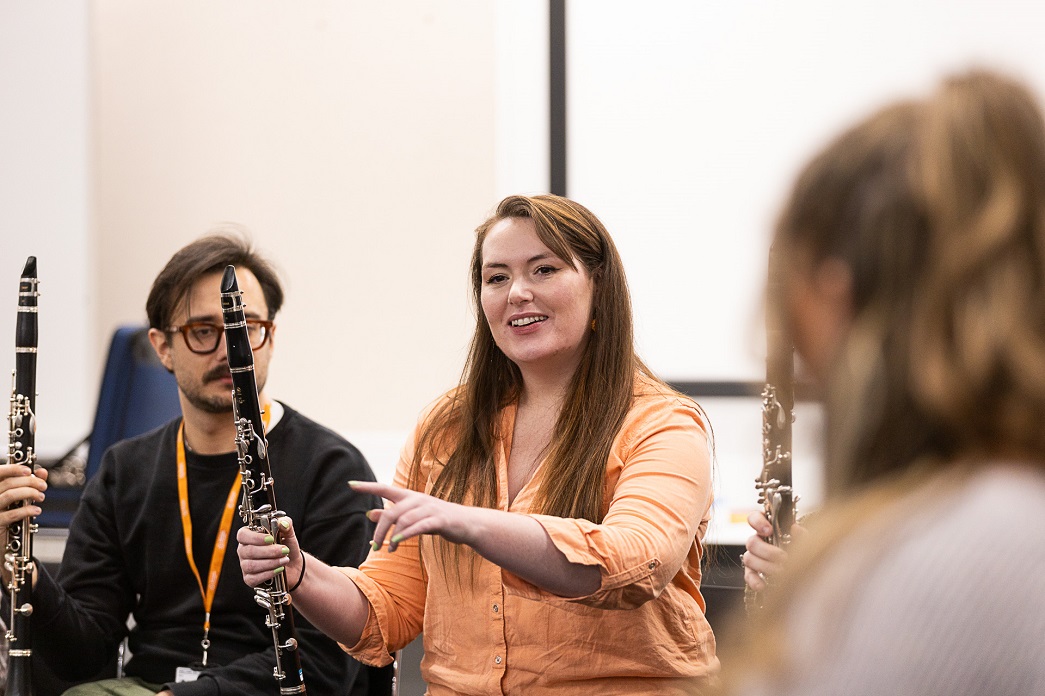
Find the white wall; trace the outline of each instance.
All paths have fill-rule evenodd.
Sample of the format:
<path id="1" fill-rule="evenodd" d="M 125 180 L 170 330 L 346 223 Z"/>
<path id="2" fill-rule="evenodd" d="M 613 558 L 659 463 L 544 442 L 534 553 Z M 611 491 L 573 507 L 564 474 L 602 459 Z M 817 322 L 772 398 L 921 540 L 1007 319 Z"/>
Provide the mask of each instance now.
<path id="1" fill-rule="evenodd" d="M 509 195 L 547 193 L 550 184 L 549 123 L 549 10 L 547 0 L 520 3 L 516 0 L 495 0 L 495 173 L 495 196 L 498 200 Z"/>
<path id="2" fill-rule="evenodd" d="M 475 228 L 494 206 L 494 19 L 491 5 L 477 0 L 448 3 L 426 0 L 391 3 L 185 0 L 175 3 L 106 0 L 94 3 L 93 26 L 98 248 L 99 325 L 105 331 L 119 323 L 144 321 L 144 301 L 153 277 L 177 248 L 224 220 L 251 227 L 259 247 L 276 260 L 286 281 L 288 300 L 279 318 L 270 393 L 356 440 L 382 478 L 389 479 L 400 444 L 422 407 L 458 380 L 472 321 L 466 271 Z"/>
<path id="3" fill-rule="evenodd" d="M 39 349 L 37 361 L 38 413 L 37 449 L 44 457 L 62 454 L 90 430 L 97 387 L 95 363 L 98 357 L 92 330 L 97 306 L 93 292 L 94 255 L 90 239 L 88 8 L 87 0 L 44 0 L 40 2 L 0 2 L 0 387 L 10 390 L 10 372 L 14 367 L 14 339 L 18 278 L 28 256 L 37 256 L 41 296 L 39 300 Z"/>

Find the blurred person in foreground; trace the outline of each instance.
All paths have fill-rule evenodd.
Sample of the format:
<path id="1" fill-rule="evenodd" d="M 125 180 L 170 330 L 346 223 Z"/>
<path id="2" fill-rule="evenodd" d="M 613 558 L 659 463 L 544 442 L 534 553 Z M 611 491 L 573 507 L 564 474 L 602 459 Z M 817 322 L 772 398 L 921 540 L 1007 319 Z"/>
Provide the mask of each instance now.
<path id="1" fill-rule="evenodd" d="M 998 73 L 975 71 L 948 79 L 926 98 L 892 104 L 848 130 L 811 161 L 799 177 L 778 224 L 775 244 L 790 271 L 785 306 L 796 350 L 822 387 L 827 420 L 827 505 L 799 532 L 787 553 L 753 536 L 744 558 L 748 587 L 766 593 L 766 605 L 723 650 L 727 690 L 732 694 L 834 694 L 1007 695 L 1045 693 L 1045 477 L 1045 129 L 1040 108 L 1026 87 Z M 758 513 L 749 522 L 764 536 L 769 523 Z"/>

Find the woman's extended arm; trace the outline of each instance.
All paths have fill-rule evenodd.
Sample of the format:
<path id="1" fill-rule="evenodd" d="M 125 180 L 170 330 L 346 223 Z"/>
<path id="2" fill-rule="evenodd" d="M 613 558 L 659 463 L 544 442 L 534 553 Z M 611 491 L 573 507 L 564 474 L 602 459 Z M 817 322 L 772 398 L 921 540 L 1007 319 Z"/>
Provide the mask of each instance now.
<path id="1" fill-rule="evenodd" d="M 552 542 L 547 532 L 537 520 L 527 515 L 451 503 L 419 492 L 373 482 L 350 482 L 355 490 L 380 495 L 394 504 L 371 515 L 378 524 L 374 539 L 378 548 L 384 544 L 389 533 L 394 527 L 394 533 L 388 543 L 392 552 L 401 540 L 424 534 L 437 534 L 454 543 L 466 544 L 489 561 L 544 590 L 563 597 L 580 597 L 598 590 L 602 574 L 597 566 L 572 563 Z"/>

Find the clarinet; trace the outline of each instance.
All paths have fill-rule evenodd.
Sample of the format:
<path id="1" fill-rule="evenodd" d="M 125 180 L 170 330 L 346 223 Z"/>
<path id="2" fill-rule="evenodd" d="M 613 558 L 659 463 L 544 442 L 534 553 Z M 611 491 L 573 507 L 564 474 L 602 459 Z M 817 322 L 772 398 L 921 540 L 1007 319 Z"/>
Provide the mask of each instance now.
<path id="1" fill-rule="evenodd" d="M 762 445 L 763 465 L 759 477 L 755 479 L 758 501 L 772 529 L 765 541 L 778 546 L 786 546 L 790 541 L 790 530 L 796 518 L 796 504 L 798 500 L 792 489 L 792 428 L 794 405 L 794 366 L 792 341 L 784 325 L 782 309 L 784 290 L 779 263 L 770 249 L 769 279 L 767 286 L 767 314 L 766 321 L 767 343 L 766 382 L 762 394 Z M 764 600 L 762 594 L 745 587 L 745 606 L 750 611 L 763 608 Z"/>
<path id="2" fill-rule="evenodd" d="M 242 295 L 239 289 L 234 266 L 228 265 L 225 270 L 221 282 L 221 299 L 228 363 L 233 383 L 233 411 L 236 427 L 236 445 L 242 482 L 242 493 L 239 513 L 245 525 L 252 530 L 272 535 L 278 541 L 280 533 L 279 521 L 286 514 L 278 509 L 268 456 L 267 443 L 255 376 L 253 355 L 246 325 Z M 266 626 L 271 628 L 276 662 L 273 674 L 279 685 L 281 694 L 305 694 L 306 690 L 285 574 L 278 574 L 261 587 L 255 588 L 255 601 L 267 611 Z"/>
<path id="3" fill-rule="evenodd" d="M 36 461 L 35 440 L 36 359 L 38 340 L 38 284 L 36 258 L 30 255 L 22 272 L 19 284 L 16 336 L 16 365 L 10 402 L 8 463 L 24 465 L 34 470 Z M 6 693 L 10 696 L 29 696 L 33 695 L 31 661 L 32 572 L 32 539 L 38 525 L 27 519 L 8 525 L 4 564 L 11 576 L 8 586 L 10 609 L 6 638 L 8 645 L 7 682 Z M 10 509 L 28 506 L 27 500 L 13 504 Z"/>

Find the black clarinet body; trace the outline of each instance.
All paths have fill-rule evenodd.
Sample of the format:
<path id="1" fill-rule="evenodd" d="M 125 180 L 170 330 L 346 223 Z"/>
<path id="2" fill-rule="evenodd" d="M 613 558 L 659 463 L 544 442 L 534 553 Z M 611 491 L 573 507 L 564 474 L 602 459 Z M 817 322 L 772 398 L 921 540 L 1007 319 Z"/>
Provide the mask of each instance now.
<path id="1" fill-rule="evenodd" d="M 766 321 L 767 343 L 766 382 L 762 395 L 762 446 L 763 464 L 761 472 L 755 483 L 759 502 L 772 530 L 765 540 L 777 546 L 786 546 L 790 541 L 791 528 L 795 521 L 798 498 L 794 493 L 792 485 L 792 426 L 794 414 L 794 356 L 793 343 L 784 322 L 783 310 L 785 289 L 779 260 L 771 248 L 767 292 Z M 746 588 L 745 602 L 749 610 L 761 608 L 763 604 L 762 594 Z"/>
<path id="2" fill-rule="evenodd" d="M 252 530 L 272 535 L 278 541 L 280 534 L 279 520 L 286 515 L 277 506 L 268 453 L 265 429 L 254 370 L 254 361 L 244 314 L 244 306 L 234 267 L 229 265 L 224 272 L 221 283 L 221 301 L 228 360 L 233 386 L 233 409 L 237 432 L 236 444 L 242 483 L 241 501 L 239 511 L 244 524 Z M 260 606 L 267 610 L 266 624 L 272 631 L 276 665 L 273 672 L 282 694 L 305 694 L 306 690 L 285 574 L 280 574 L 255 590 L 255 599 Z"/>
<path id="3" fill-rule="evenodd" d="M 16 359 L 10 403 L 8 464 L 20 464 L 35 470 L 36 457 L 35 444 L 35 416 L 38 331 L 38 282 L 36 257 L 29 256 L 19 282 L 16 333 Z M 10 607 L 6 637 L 8 648 L 8 672 L 6 692 L 9 696 L 29 696 L 33 693 L 31 664 L 32 650 L 31 618 L 32 612 L 33 536 L 37 528 L 31 518 L 9 525 L 4 556 L 5 566 L 11 577 L 7 585 Z M 31 504 L 21 500 L 11 509 Z"/>

